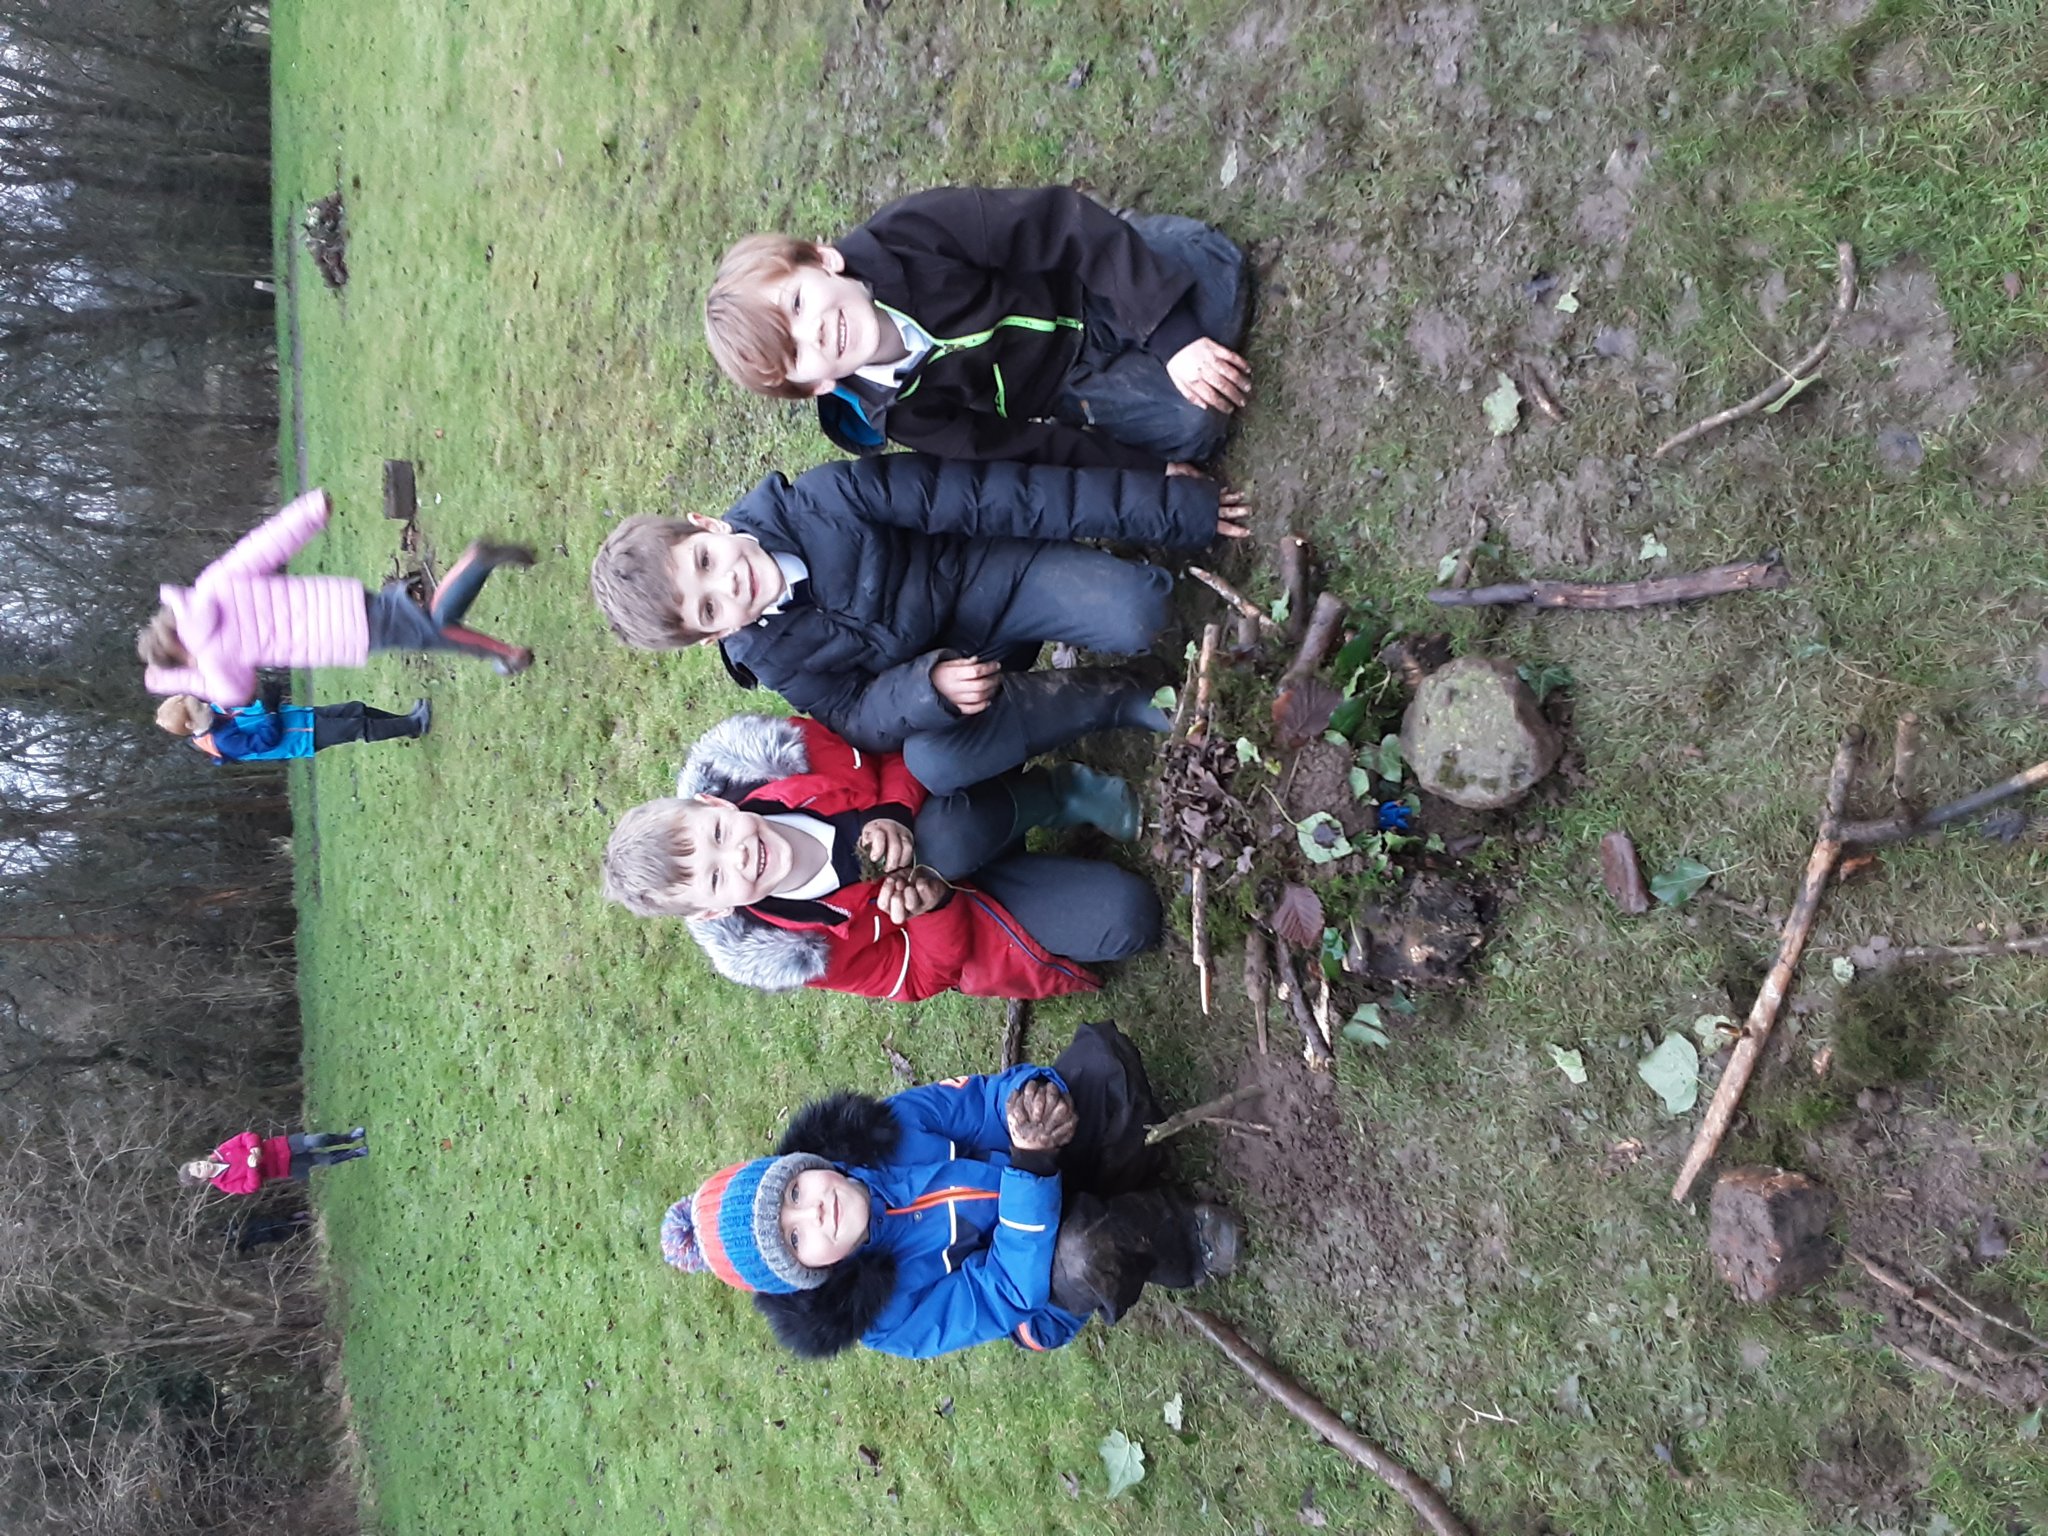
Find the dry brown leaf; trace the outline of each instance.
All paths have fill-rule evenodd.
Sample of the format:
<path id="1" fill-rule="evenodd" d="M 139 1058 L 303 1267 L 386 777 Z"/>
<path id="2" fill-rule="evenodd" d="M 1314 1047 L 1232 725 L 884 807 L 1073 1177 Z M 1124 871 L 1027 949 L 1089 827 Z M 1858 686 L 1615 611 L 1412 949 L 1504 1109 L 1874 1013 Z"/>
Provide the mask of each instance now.
<path id="1" fill-rule="evenodd" d="M 1294 948 L 1314 951 L 1320 946 L 1325 922 L 1323 905 L 1315 893 L 1303 885 L 1291 883 L 1284 887 L 1272 913 L 1272 926 L 1276 935 Z"/>

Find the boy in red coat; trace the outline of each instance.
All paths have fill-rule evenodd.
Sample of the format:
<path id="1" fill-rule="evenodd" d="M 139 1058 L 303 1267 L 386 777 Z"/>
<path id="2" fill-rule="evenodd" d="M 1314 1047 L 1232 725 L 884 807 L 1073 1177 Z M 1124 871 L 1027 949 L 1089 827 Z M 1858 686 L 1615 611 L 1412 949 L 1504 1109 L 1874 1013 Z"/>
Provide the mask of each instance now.
<path id="1" fill-rule="evenodd" d="M 1161 910 L 1151 886 L 1135 874 L 1104 862 L 1024 853 L 1021 840 L 1029 828 L 1091 824 L 1122 840 L 1138 831 L 1138 804 L 1125 782 L 1068 763 L 1047 771 L 1010 773 L 947 796 L 929 796 L 894 753 L 862 753 L 814 720 L 739 714 L 715 726 L 692 748 L 675 797 L 637 806 L 622 818 L 604 855 L 604 894 L 640 916 L 683 916 L 720 975 L 769 992 L 809 986 L 898 1001 L 917 1001 L 951 989 L 979 996 L 1041 998 L 1097 988 L 1089 963 L 1127 958 L 1158 943 Z"/>
<path id="2" fill-rule="evenodd" d="M 345 1135 L 302 1133 L 260 1138 L 254 1132 L 244 1132 L 219 1145 L 209 1158 L 194 1159 L 179 1165 L 179 1181 L 190 1186 L 211 1185 L 227 1194 L 252 1195 L 268 1182 L 279 1179 L 306 1180 L 312 1167 L 330 1165 L 368 1156 L 365 1127 L 356 1127 Z"/>

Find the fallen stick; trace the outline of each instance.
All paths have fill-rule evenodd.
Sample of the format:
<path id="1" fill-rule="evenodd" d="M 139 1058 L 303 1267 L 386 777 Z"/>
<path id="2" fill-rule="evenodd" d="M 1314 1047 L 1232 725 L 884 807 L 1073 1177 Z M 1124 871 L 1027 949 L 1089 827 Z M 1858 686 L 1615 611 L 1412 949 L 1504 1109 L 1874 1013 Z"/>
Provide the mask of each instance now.
<path id="1" fill-rule="evenodd" d="M 1468 542 L 1459 554 L 1446 584 L 1450 589 L 1463 589 L 1469 581 L 1480 546 L 1490 531 L 1490 525 L 1485 517 L 1475 513 L 1473 517 Z"/>
<path id="2" fill-rule="evenodd" d="M 1522 369 L 1524 389 L 1529 399 L 1542 414 L 1557 424 L 1562 424 L 1568 420 L 1568 415 L 1556 400 L 1542 371 L 1533 363 L 1525 363 Z"/>
<path id="3" fill-rule="evenodd" d="M 1883 820 L 1842 824 L 1839 829 L 1840 840 L 1846 844 L 1879 845 L 1906 841 L 1935 831 L 1947 824 L 2048 783 L 2048 761 L 2044 761 L 1983 789 L 1937 807 L 1917 817 L 1903 815 Z"/>
<path id="4" fill-rule="evenodd" d="M 1277 555 L 1278 570 L 1286 603 L 1286 617 L 1281 624 L 1281 635 L 1291 642 L 1300 636 L 1307 621 L 1308 558 L 1306 541 L 1297 535 L 1288 534 L 1280 539 Z"/>
<path id="5" fill-rule="evenodd" d="M 1954 958 L 1965 958 L 2028 954 L 2048 954 L 2048 935 L 2034 935 L 2016 939 L 1951 945 L 1925 945 L 1886 950 L 1879 955 L 1877 968 L 1881 969 L 1896 963 L 1912 963 Z"/>
<path id="6" fill-rule="evenodd" d="M 1920 741 L 1920 720 L 1916 713 L 1909 711 L 1900 714 L 1895 727 L 1891 789 L 1902 815 L 1917 817 L 1919 811 L 1916 768 Z"/>
<path id="7" fill-rule="evenodd" d="M 1290 946 L 1276 935 L 1273 942 L 1275 971 L 1279 981 L 1283 999 L 1304 1037 L 1305 1057 L 1311 1070 L 1328 1070 L 1333 1059 L 1330 1049 L 1324 1042 L 1308 1005 Z"/>
<path id="8" fill-rule="evenodd" d="M 1188 739 L 1197 742 L 1206 736 L 1212 712 L 1213 670 L 1214 657 L 1220 641 L 1220 626 L 1212 622 L 1204 627 L 1196 663 L 1194 714 L 1189 726 Z"/>
<path id="9" fill-rule="evenodd" d="M 1245 944 L 1244 987 L 1255 1025 L 1257 1048 L 1260 1055 L 1268 1054 L 1269 985 L 1271 972 L 1270 950 L 1264 935 L 1258 928 L 1254 927 L 1247 931 Z"/>
<path id="10" fill-rule="evenodd" d="M 1149 1146 L 1168 1139 L 1197 1124 L 1222 1120 L 1237 1105 L 1264 1093 L 1262 1086 L 1250 1086 L 1233 1091 L 1176 1114 L 1148 1128 L 1144 1143 Z"/>
<path id="11" fill-rule="evenodd" d="M 1702 436 L 1771 407 L 1794 390 L 1805 387 L 1830 352 L 1835 335 L 1857 302 L 1857 275 L 1853 247 L 1845 242 L 1837 245 L 1838 283 L 1835 307 L 1823 335 L 1813 348 L 1767 387 L 1736 406 L 1706 418 L 1668 438 L 1653 451 L 1652 459 L 1661 459 Z"/>
<path id="12" fill-rule="evenodd" d="M 1988 1342 L 1979 1331 L 1945 1308 L 1925 1296 L 1919 1287 L 1877 1260 L 1852 1248 L 1844 1250 L 1878 1285 L 1902 1298 L 1934 1320 L 1944 1324 L 1987 1358 L 2001 1365 L 2010 1365 L 2016 1362 L 2016 1356 Z"/>
<path id="13" fill-rule="evenodd" d="M 1208 1122 L 1227 1131 L 1257 1134 L 1269 1136 L 1276 1134 L 1274 1127 L 1262 1122 L 1247 1121 L 1229 1117 L 1215 1116 Z"/>
<path id="14" fill-rule="evenodd" d="M 1261 632 L 1276 632 L 1281 627 L 1263 610 L 1221 577 L 1201 567 L 1188 566 L 1185 573 L 1210 589 L 1225 601 L 1239 616 L 1256 624 Z"/>
<path id="15" fill-rule="evenodd" d="M 1316 599 L 1310 619 L 1302 635 L 1297 652 L 1279 680 L 1278 690 L 1282 695 L 1314 673 L 1340 638 L 1347 607 L 1345 601 L 1326 591 Z"/>
<path id="16" fill-rule="evenodd" d="M 1790 576 L 1775 552 L 1759 560 L 1726 564 L 1690 573 L 1624 582 L 1583 582 L 1535 581 L 1462 589 L 1454 585 L 1430 591 L 1427 599 L 1436 606 L 1461 607 L 1527 604 L 1540 608 L 1618 610 L 1679 603 L 1740 592 L 1781 590 L 1790 584 Z"/>
<path id="17" fill-rule="evenodd" d="M 1212 979 L 1207 915 L 1208 895 L 1207 869 L 1197 861 L 1192 865 L 1190 891 L 1191 907 L 1191 944 L 1198 981 L 1200 1010 L 1206 1016 L 1212 1012 Z"/>
<path id="18" fill-rule="evenodd" d="M 1467 1536 L 1466 1529 L 1435 1489 L 1374 1442 L 1347 1426 L 1338 1414 L 1245 1340 L 1234 1328 L 1208 1310 L 1174 1305 L 1182 1320 L 1213 1345 L 1266 1395 L 1317 1433 L 1324 1441 L 1367 1470 L 1407 1502 L 1420 1521 L 1437 1536 Z"/>
<path id="19" fill-rule="evenodd" d="M 1992 1325 L 2027 1341 L 2035 1350 L 2048 1351 L 2048 1339 L 2035 1334 L 2027 1328 L 1989 1311 L 1955 1288 L 1925 1264 L 1919 1264 L 1921 1271 L 1960 1305 Z"/>
<path id="20" fill-rule="evenodd" d="M 1672 1201 L 1683 1202 L 1700 1172 L 1715 1155 L 1730 1126 L 1742 1094 L 1770 1036 L 1843 846 L 1836 833 L 1863 736 L 1860 728 L 1851 727 L 1841 738 L 1832 764 L 1818 837 L 1807 864 L 1799 894 L 1785 921 L 1778 950 L 1671 1191 Z"/>
<path id="21" fill-rule="evenodd" d="M 2014 1406 L 2011 1396 L 1997 1385 L 1980 1375 L 1929 1351 L 1902 1341 L 1883 1339 L 1882 1344 L 1910 1362 L 1914 1363 L 1957 1386 L 1980 1394 L 2008 1409 Z"/>
<path id="22" fill-rule="evenodd" d="M 1199 652 L 1189 660 L 1186 678 L 1176 697 L 1174 712 L 1168 736 L 1169 743 L 1183 739 L 1184 733 L 1191 739 L 1194 719 L 1194 699 L 1198 684 L 1200 660 Z"/>
<path id="23" fill-rule="evenodd" d="M 1240 614 L 1236 619 L 1233 634 L 1234 649 L 1239 652 L 1248 653 L 1256 650 L 1264 633 L 1260 624 L 1250 617 Z"/>
<path id="24" fill-rule="evenodd" d="M 1023 1044 L 1031 1019 L 1031 1005 L 1028 1000 L 1012 998 L 1005 1003 L 1005 1027 L 1000 1046 L 1000 1067 L 1005 1070 L 1021 1064 L 1023 1057 Z"/>

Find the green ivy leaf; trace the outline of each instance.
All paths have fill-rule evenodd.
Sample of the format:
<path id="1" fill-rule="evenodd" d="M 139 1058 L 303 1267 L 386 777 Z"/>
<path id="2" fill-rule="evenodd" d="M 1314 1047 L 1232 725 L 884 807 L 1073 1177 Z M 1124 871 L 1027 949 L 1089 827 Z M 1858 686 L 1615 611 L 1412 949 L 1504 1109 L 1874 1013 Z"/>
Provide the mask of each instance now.
<path id="1" fill-rule="evenodd" d="M 1342 1037 L 1358 1044 L 1382 1048 L 1391 1044 L 1390 1038 L 1382 1027 L 1383 1021 L 1379 1004 L 1368 1002 L 1356 1009 L 1340 1032 Z"/>
<path id="2" fill-rule="evenodd" d="M 1644 561 L 1665 558 L 1669 553 L 1667 546 L 1657 538 L 1656 534 L 1653 532 L 1643 535 L 1639 552 L 1639 558 Z"/>
<path id="3" fill-rule="evenodd" d="M 1290 610 L 1290 602 L 1287 594 L 1283 592 L 1272 600 L 1269 606 L 1269 616 L 1274 623 L 1283 624 L 1287 621 Z"/>
<path id="4" fill-rule="evenodd" d="M 1374 657 L 1379 633 L 1377 625 L 1367 625 L 1359 630 L 1338 652 L 1330 666 L 1330 674 L 1348 698 L 1352 695 L 1359 680 L 1359 674 L 1368 661 Z"/>
<path id="5" fill-rule="evenodd" d="M 1455 573 L 1461 557 L 1461 551 L 1454 550 L 1440 559 L 1436 574 L 1436 582 L 1440 585 L 1449 581 Z"/>
<path id="6" fill-rule="evenodd" d="M 1554 307 L 1557 312 L 1572 314 L 1578 312 L 1581 304 L 1576 295 L 1575 288 L 1568 288 L 1556 301 Z"/>
<path id="7" fill-rule="evenodd" d="M 1175 708 L 1177 701 L 1177 691 L 1172 685 L 1165 685 L 1156 690 L 1150 701 L 1153 707 L 1162 711 L 1170 712 Z"/>
<path id="8" fill-rule="evenodd" d="M 1698 1053 L 1692 1042 L 1682 1035 L 1670 1035 L 1638 1065 L 1638 1074 L 1663 1100 L 1667 1113 L 1674 1116 L 1685 1113 L 1694 1107 L 1698 1096 Z"/>
<path id="9" fill-rule="evenodd" d="M 1350 855 L 1354 850 L 1340 823 L 1329 812 L 1316 812 L 1297 824 L 1298 841 L 1304 855 L 1313 863 L 1322 865 Z"/>
<path id="10" fill-rule="evenodd" d="M 1238 761 L 1241 766 L 1259 761 L 1260 756 L 1257 746 L 1246 737 L 1241 736 L 1235 740 L 1235 748 Z"/>
<path id="11" fill-rule="evenodd" d="M 1099 1443 L 1098 1450 L 1108 1474 L 1108 1498 L 1114 1499 L 1142 1481 L 1146 1474 L 1144 1449 L 1141 1442 L 1131 1440 L 1120 1430 L 1113 1430 Z"/>
<path id="12" fill-rule="evenodd" d="M 1497 374 L 1498 385 L 1481 401 L 1487 425 L 1494 436 L 1503 436 L 1512 433 L 1519 423 L 1519 412 L 1523 397 L 1512 379 L 1503 371 Z"/>
<path id="13" fill-rule="evenodd" d="M 1652 894 L 1659 903 L 1674 907 L 1681 905 L 1699 892 L 1713 876 L 1714 872 L 1707 866 L 1692 858 L 1680 858 L 1667 868 L 1652 877 L 1650 884 Z"/>
<path id="14" fill-rule="evenodd" d="M 1546 1045 L 1554 1063 L 1573 1085 L 1581 1085 L 1587 1082 L 1587 1072 L 1581 1052 L 1575 1049 L 1568 1050 L 1553 1044 Z"/>
<path id="15" fill-rule="evenodd" d="M 1399 735 L 1390 733 L 1382 736 L 1378 751 L 1378 772 L 1380 777 L 1394 783 L 1399 783 L 1403 775 L 1403 757 Z"/>
<path id="16" fill-rule="evenodd" d="M 1369 708 L 1369 702 L 1364 696 L 1354 696 L 1343 700 L 1332 713 L 1326 737 L 1335 737 L 1341 742 L 1348 743 L 1365 723 Z"/>
<path id="17" fill-rule="evenodd" d="M 1383 1000 L 1383 1005 L 1387 1010 L 1405 1016 L 1415 1016 L 1419 1011 L 1419 1007 L 1407 994 L 1396 991 L 1392 993 Z"/>
<path id="18" fill-rule="evenodd" d="M 1555 689 L 1571 686 L 1575 680 L 1568 666 L 1558 663 L 1547 663 L 1540 665 L 1525 663 L 1517 667 L 1517 675 L 1532 689 L 1540 705 Z"/>
<path id="19" fill-rule="evenodd" d="M 1846 957 L 1838 956 L 1831 961 L 1831 974 L 1838 983 L 1847 985 L 1853 982 L 1857 974 L 1857 969 L 1853 961 Z"/>
<path id="20" fill-rule="evenodd" d="M 1326 926 L 1323 931 L 1319 953 L 1320 962 L 1325 975 L 1334 981 L 1341 973 L 1346 952 L 1346 940 L 1339 928 Z"/>
<path id="21" fill-rule="evenodd" d="M 1347 772 L 1347 783 L 1355 799 L 1365 799 L 1370 796 L 1372 788 L 1372 776 L 1366 769 L 1354 765 Z"/>

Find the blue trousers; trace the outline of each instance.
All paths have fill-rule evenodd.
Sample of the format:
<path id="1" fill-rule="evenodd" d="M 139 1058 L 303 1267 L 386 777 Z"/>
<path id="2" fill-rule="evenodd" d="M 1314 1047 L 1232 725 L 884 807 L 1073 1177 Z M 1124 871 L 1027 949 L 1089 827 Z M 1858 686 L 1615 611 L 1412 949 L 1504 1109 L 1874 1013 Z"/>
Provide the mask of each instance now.
<path id="1" fill-rule="evenodd" d="M 1202 463 L 1221 452 L 1233 416 L 1199 406 L 1182 395 L 1166 372 L 1166 361 L 1119 327 L 1105 307 L 1091 302 L 1084 310 L 1083 346 L 1053 411 L 1060 421 L 1097 430 L 1121 443 L 1156 454 L 1169 462 Z M 1196 281 L 1191 300 L 1205 335 L 1234 351 L 1241 345 L 1249 309 L 1244 253 L 1226 235 L 1194 219 L 1171 215 L 1141 215 L 1128 218 L 1154 253 L 1192 273 Z"/>

